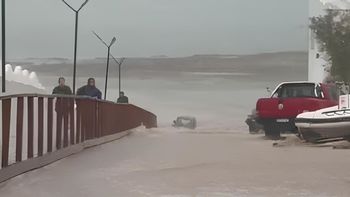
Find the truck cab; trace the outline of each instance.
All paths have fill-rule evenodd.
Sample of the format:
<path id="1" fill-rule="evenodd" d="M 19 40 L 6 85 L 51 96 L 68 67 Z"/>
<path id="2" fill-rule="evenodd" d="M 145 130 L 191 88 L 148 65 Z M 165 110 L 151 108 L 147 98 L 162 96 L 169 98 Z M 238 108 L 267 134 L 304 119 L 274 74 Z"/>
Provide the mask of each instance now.
<path id="1" fill-rule="evenodd" d="M 320 109 L 334 106 L 338 104 L 338 93 L 336 85 L 310 82 L 287 82 L 279 85 L 277 87 L 269 98 L 262 98 L 257 101 L 256 108 L 256 121 L 263 126 L 266 136 L 279 138 L 281 132 L 288 131 L 296 133 L 297 129 L 294 123 L 295 118 L 301 113 L 311 111 L 315 111 Z"/>

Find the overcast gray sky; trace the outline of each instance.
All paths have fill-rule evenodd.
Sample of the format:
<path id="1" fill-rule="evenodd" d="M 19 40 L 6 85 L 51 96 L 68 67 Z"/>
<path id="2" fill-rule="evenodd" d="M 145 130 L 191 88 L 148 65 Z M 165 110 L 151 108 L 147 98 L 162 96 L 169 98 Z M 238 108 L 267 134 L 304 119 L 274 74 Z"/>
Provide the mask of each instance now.
<path id="1" fill-rule="evenodd" d="M 240 54 L 295 50 L 307 50 L 308 1 L 303 0 L 155 0 L 91 0 L 81 12 L 80 16 L 78 57 L 83 58 L 105 56 L 105 49 L 91 33 L 92 29 L 101 34 L 104 39 L 109 40 L 114 36 L 118 37 L 118 42 L 112 49 L 115 56 L 152 56 L 157 55 L 180 56 L 187 56 L 195 54 Z M 35 57 L 63 57 L 72 58 L 73 52 L 74 28 L 74 13 L 70 10 L 59 0 L 7 0 L 7 42 L 9 58 Z M 77 7 L 85 0 L 66 0 Z"/>

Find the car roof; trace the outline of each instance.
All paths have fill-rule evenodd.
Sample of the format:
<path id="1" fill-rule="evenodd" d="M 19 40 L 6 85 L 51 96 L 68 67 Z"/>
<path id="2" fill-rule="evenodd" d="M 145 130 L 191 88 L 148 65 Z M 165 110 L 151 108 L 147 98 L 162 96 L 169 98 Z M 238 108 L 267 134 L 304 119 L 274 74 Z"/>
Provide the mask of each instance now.
<path id="1" fill-rule="evenodd" d="M 177 119 L 181 119 L 190 120 L 197 119 L 195 117 L 187 116 L 181 116 L 177 117 Z"/>
<path id="2" fill-rule="evenodd" d="M 321 84 L 321 83 L 306 81 L 294 81 L 292 82 L 284 82 L 280 83 L 277 87 L 281 85 L 290 84 Z"/>

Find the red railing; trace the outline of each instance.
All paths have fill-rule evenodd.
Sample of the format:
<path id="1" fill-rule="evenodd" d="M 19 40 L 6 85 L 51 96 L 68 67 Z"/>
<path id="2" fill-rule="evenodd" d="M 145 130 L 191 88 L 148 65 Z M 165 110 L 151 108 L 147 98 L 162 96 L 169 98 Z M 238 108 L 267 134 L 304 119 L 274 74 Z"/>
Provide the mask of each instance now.
<path id="1" fill-rule="evenodd" d="M 85 142 L 89 142 L 90 146 L 100 144 L 114 139 L 113 136 L 120 137 L 120 134 L 143 125 L 147 128 L 157 127 L 157 119 L 155 115 L 143 109 L 133 105 L 127 104 L 119 104 L 83 97 L 74 97 L 66 96 L 58 97 L 50 95 L 36 95 L 16 95 L 0 97 L 2 114 L 2 132 L 0 182 L 17 175 L 32 169 L 37 168 L 67 156 L 85 148 Z"/>

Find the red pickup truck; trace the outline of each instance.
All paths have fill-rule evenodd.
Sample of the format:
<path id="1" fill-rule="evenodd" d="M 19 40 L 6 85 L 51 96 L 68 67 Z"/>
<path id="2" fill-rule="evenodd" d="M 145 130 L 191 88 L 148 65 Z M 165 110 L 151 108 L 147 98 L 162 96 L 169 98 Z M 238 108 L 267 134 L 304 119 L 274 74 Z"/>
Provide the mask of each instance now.
<path id="1" fill-rule="evenodd" d="M 336 85 L 319 83 L 305 82 L 289 82 L 280 84 L 273 92 L 271 98 L 262 98 L 257 101 L 256 108 L 256 122 L 262 125 L 265 131 L 265 135 L 269 137 L 275 138 L 275 137 L 279 138 L 281 132 L 286 131 L 296 132 L 297 129 L 294 123 L 295 118 L 301 113 L 309 111 L 315 111 L 324 108 L 334 106 L 338 104 L 338 93 Z"/>

